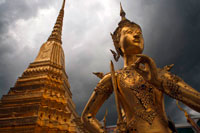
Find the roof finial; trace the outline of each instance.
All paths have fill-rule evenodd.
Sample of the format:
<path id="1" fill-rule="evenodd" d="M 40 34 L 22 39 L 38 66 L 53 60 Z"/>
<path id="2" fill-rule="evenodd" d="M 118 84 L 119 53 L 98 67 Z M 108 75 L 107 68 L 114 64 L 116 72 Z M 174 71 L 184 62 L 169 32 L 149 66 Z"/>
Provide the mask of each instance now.
<path id="1" fill-rule="evenodd" d="M 64 10 L 65 4 L 65 0 L 63 0 L 62 9 L 63 10 Z"/>
<path id="2" fill-rule="evenodd" d="M 63 20 L 64 14 L 65 0 L 63 0 L 62 8 L 61 8 L 55 24 L 52 32 L 49 38 L 48 37 L 48 41 L 56 41 L 62 44 L 61 35 L 62 37 L 62 32 Z"/>
<path id="3" fill-rule="evenodd" d="M 120 3 L 120 12 L 121 20 L 125 20 L 126 18 L 125 17 L 126 13 L 124 11 L 122 7 L 121 2 Z"/>

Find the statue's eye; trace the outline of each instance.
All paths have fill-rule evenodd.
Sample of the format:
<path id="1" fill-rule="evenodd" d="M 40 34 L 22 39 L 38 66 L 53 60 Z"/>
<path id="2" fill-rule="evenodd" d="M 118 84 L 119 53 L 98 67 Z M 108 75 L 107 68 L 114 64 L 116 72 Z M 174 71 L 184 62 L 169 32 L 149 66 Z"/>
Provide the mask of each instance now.
<path id="1" fill-rule="evenodd" d="M 126 34 L 132 34 L 134 32 L 130 30 L 128 30 L 123 32 Z"/>
<path id="2" fill-rule="evenodd" d="M 130 31 L 127 31 L 127 33 L 132 34 L 134 32 Z"/>

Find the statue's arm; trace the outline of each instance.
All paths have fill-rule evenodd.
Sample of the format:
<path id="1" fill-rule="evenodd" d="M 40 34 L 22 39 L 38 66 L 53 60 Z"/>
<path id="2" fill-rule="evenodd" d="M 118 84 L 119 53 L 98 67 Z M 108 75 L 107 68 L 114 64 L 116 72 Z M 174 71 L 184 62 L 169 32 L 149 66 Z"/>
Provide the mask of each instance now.
<path id="1" fill-rule="evenodd" d="M 158 78 L 160 81 L 158 86 L 159 90 L 160 90 L 171 97 L 178 100 L 182 102 L 193 109 L 199 112 L 200 112 L 200 93 L 194 89 L 189 85 L 182 80 L 182 79 L 175 75 L 165 70 L 160 70 L 162 71 L 158 72 Z"/>
<path id="2" fill-rule="evenodd" d="M 166 67 L 163 69 L 158 69 L 153 59 L 145 55 L 140 54 L 135 56 L 139 57 L 135 64 L 133 64 L 133 68 L 141 75 L 142 75 L 144 79 L 148 82 L 153 85 L 160 90 L 171 97 L 180 101 L 181 101 L 188 106 L 197 111 L 200 112 L 200 93 L 187 84 L 180 78 L 178 76 L 174 75 L 169 72 L 170 68 Z M 145 66 L 145 68 L 140 68 L 140 64 L 144 64 Z"/>
<path id="3" fill-rule="evenodd" d="M 104 76 L 97 85 L 88 101 L 88 102 L 85 107 L 82 113 L 82 114 L 81 118 L 85 126 L 89 131 L 97 133 L 100 132 L 104 132 L 104 130 L 97 119 L 95 118 L 96 114 L 102 105 L 105 101 L 110 95 L 113 91 L 112 87 L 111 74 L 108 74 Z"/>

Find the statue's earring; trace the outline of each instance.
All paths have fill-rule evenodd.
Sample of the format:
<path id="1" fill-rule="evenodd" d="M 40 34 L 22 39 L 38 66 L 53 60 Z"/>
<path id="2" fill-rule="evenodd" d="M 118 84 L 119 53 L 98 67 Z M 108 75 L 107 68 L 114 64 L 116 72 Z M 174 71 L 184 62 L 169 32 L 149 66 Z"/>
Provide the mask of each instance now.
<path id="1" fill-rule="evenodd" d="M 119 60 L 120 55 L 114 51 L 110 49 L 111 53 L 112 53 L 114 58 L 116 62 Z"/>
<path id="2" fill-rule="evenodd" d="M 110 49 L 111 53 L 112 53 L 114 58 L 116 62 L 119 60 L 120 56 L 119 50 L 117 50 L 116 46 L 116 42 L 114 41 L 116 41 L 114 36 L 111 32 L 110 34 L 111 36 L 116 50 L 117 52 L 117 53 L 114 51 Z"/>

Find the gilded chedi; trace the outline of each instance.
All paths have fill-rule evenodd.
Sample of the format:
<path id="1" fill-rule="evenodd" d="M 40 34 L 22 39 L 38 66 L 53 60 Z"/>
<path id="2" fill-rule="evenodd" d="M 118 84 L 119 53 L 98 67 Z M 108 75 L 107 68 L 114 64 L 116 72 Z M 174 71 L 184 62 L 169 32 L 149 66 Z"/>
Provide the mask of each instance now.
<path id="1" fill-rule="evenodd" d="M 65 71 L 65 62 L 64 51 L 63 51 L 61 38 L 64 13 L 65 0 L 64 0 L 53 30 L 50 36 L 47 41 L 41 47 L 37 57 L 34 62 L 29 65 L 27 69 L 23 72 L 22 76 L 17 79 L 15 86 L 10 89 L 7 95 L 3 96 L 0 103 L 0 132 L 18 132 L 16 133 L 25 132 L 64 132 L 77 132 L 77 127 L 73 120 L 74 119 L 78 119 L 78 116 L 75 110 L 75 105 L 72 100 L 72 94 L 70 90 L 70 86 L 68 82 L 68 77 Z"/>

